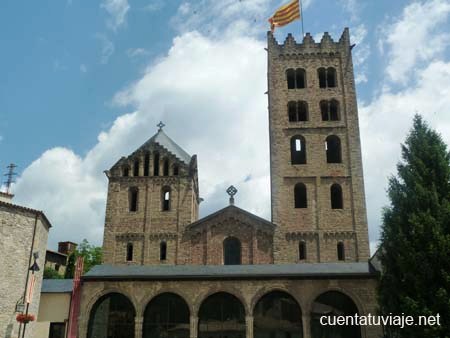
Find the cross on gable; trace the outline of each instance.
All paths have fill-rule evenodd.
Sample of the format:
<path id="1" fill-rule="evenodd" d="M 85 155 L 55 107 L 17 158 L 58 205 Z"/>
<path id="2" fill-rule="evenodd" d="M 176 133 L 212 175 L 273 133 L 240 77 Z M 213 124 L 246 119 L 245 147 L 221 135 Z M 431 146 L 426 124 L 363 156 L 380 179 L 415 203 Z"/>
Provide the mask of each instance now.
<path id="1" fill-rule="evenodd" d="M 165 125 L 161 120 L 157 125 L 157 126 L 159 129 L 160 132 L 162 129 Z"/>

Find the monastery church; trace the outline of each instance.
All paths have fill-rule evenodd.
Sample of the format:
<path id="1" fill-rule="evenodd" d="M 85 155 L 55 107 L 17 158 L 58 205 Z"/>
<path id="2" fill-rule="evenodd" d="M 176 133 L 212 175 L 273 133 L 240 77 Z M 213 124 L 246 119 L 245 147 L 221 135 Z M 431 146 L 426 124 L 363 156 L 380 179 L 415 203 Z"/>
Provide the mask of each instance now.
<path id="1" fill-rule="evenodd" d="M 240 208 L 233 198 L 237 191 L 232 185 L 227 191 L 230 196 L 229 206 L 199 220 L 199 194 L 197 156 L 189 154 L 165 132 L 161 123 L 156 134 L 130 155 L 121 158 L 105 173 L 109 180 L 103 246 L 104 262 L 83 276 L 78 333 L 79 338 L 156 338 L 161 337 L 198 338 L 373 338 L 381 336 L 380 327 L 338 326 L 322 326 L 318 319 L 323 315 L 376 314 L 376 289 L 378 273 L 369 260 L 369 246 L 357 104 L 349 32 L 347 28 L 336 43 L 326 32 L 318 43 L 308 34 L 299 43 L 289 34 L 281 45 L 269 31 L 267 39 L 271 196 L 271 222 Z"/>

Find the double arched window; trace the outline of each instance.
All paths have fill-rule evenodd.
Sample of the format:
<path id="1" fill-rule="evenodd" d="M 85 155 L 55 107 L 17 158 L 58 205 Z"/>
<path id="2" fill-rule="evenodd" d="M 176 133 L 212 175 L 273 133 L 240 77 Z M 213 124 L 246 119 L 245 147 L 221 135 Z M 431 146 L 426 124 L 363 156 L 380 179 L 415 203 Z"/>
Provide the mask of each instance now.
<path id="1" fill-rule="evenodd" d="M 288 113 L 289 121 L 291 122 L 308 121 L 308 106 L 306 102 L 304 101 L 291 101 L 289 102 L 288 103 Z"/>
<path id="2" fill-rule="evenodd" d="M 305 70 L 301 68 L 295 69 L 295 70 L 291 68 L 292 69 L 287 69 L 286 74 L 288 89 L 293 89 L 298 88 L 296 89 L 306 88 L 306 74 Z"/>
<path id="3" fill-rule="evenodd" d="M 342 162 L 341 155 L 341 143 L 339 137 L 338 137 L 334 135 L 331 135 L 326 138 L 325 146 L 326 152 L 327 163 L 340 163 Z"/>
<path id="4" fill-rule="evenodd" d="M 320 102 L 320 107 L 321 111 L 322 121 L 336 121 L 340 120 L 339 111 L 339 103 L 337 100 L 333 99 L 331 100 L 324 100 Z"/>
<path id="5" fill-rule="evenodd" d="M 294 204 L 295 208 L 307 208 L 307 190 L 305 184 L 301 183 L 297 183 L 294 188 Z"/>
<path id="6" fill-rule="evenodd" d="M 331 67 L 327 68 L 320 68 L 318 69 L 319 87 L 322 88 L 329 88 L 336 87 L 337 85 L 336 76 L 336 72 L 335 68 Z"/>
<path id="7" fill-rule="evenodd" d="M 291 138 L 290 146 L 291 150 L 291 164 L 295 165 L 296 164 L 306 164 L 306 144 L 305 139 L 304 137 L 300 135 L 296 135 Z"/>
<path id="8" fill-rule="evenodd" d="M 224 240 L 223 245 L 223 249 L 224 265 L 240 265 L 242 260 L 241 259 L 241 242 L 235 237 L 229 237 Z"/>

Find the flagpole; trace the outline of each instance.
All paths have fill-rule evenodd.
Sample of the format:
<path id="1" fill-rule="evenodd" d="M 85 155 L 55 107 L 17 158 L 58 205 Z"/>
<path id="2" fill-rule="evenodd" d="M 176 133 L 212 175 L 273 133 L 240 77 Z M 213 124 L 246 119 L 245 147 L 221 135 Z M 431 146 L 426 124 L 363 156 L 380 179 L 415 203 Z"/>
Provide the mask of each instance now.
<path id="1" fill-rule="evenodd" d="M 301 25 L 302 31 L 302 37 L 304 37 L 304 28 L 303 19 L 304 21 L 303 17 L 302 4 L 302 0 L 299 0 L 300 14 Z"/>

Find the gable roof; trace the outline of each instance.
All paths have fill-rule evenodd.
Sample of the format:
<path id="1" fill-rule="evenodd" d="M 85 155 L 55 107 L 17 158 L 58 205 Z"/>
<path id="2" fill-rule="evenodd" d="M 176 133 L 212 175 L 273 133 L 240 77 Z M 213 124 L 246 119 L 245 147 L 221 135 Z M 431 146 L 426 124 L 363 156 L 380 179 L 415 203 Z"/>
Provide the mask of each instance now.
<path id="1" fill-rule="evenodd" d="M 185 163 L 189 165 L 191 160 L 191 156 L 185 151 L 166 134 L 164 132 L 161 128 L 159 131 L 141 146 L 142 147 L 148 144 L 155 143 L 161 146 Z"/>
<path id="2" fill-rule="evenodd" d="M 273 229 L 277 226 L 268 220 L 264 219 L 234 205 L 230 205 L 215 212 L 199 220 L 188 225 L 187 228 L 189 230 L 194 228 L 206 222 L 211 221 L 216 218 L 226 214 L 230 214 L 230 216 L 234 214 L 242 216 L 247 219 L 261 223 Z"/>

